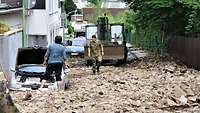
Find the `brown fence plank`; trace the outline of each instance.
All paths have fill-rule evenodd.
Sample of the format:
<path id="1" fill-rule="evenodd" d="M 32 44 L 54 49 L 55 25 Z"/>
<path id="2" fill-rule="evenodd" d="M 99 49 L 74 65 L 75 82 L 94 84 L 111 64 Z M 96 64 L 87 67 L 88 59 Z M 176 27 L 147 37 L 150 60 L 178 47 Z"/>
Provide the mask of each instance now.
<path id="1" fill-rule="evenodd" d="M 169 42 L 169 51 L 168 51 L 170 55 L 177 59 L 181 60 L 184 63 L 190 67 L 195 68 L 199 70 L 200 70 L 200 38 L 196 38 L 184 37 L 176 36 L 178 37 L 173 37 Z"/>

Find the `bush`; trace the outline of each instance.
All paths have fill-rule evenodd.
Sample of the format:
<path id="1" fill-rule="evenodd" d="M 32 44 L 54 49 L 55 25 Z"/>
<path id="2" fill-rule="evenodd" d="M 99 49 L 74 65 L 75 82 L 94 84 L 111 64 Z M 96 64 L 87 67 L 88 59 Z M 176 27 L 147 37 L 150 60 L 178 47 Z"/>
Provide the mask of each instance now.
<path id="1" fill-rule="evenodd" d="M 0 34 L 2 34 L 10 30 L 9 26 L 3 22 L 0 22 Z"/>

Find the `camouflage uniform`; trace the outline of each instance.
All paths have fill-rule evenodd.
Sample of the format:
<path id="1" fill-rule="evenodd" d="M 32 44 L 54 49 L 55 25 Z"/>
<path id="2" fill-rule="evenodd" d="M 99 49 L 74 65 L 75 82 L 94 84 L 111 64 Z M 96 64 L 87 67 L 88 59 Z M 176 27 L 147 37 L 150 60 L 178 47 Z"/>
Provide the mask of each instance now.
<path id="1" fill-rule="evenodd" d="M 100 49 L 102 49 L 102 45 L 100 41 L 92 42 L 92 40 L 89 44 L 91 59 L 92 57 L 92 69 L 94 74 L 97 72 L 95 71 L 99 72 L 100 65 L 101 65 L 102 56 L 101 52 L 104 51 Z"/>

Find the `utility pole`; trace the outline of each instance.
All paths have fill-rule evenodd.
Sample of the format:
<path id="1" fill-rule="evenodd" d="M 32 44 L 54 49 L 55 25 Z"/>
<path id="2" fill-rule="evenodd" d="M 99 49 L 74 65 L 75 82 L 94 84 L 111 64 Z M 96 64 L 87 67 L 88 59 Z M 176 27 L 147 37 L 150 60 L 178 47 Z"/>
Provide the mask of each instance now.
<path id="1" fill-rule="evenodd" d="M 27 24 L 26 20 L 27 18 L 26 17 L 26 12 L 27 14 L 29 10 L 30 11 L 36 4 L 36 0 L 22 0 L 22 5 L 23 9 L 22 16 L 22 26 L 23 30 L 22 39 L 22 47 L 26 47 L 27 45 L 27 27 L 26 22 Z"/>
<path id="2" fill-rule="evenodd" d="M 61 0 L 60 3 L 61 1 L 61 24 L 63 31 L 63 33 L 62 36 L 64 40 L 65 31 L 65 27 L 64 27 L 66 16 L 66 15 L 64 7 L 65 0 Z"/>
<path id="3" fill-rule="evenodd" d="M 22 26 L 23 30 L 22 39 L 22 47 L 25 47 L 26 45 L 26 23 L 25 10 L 25 5 L 27 0 L 21 0 L 23 1 L 22 4 L 23 8 L 22 17 Z"/>

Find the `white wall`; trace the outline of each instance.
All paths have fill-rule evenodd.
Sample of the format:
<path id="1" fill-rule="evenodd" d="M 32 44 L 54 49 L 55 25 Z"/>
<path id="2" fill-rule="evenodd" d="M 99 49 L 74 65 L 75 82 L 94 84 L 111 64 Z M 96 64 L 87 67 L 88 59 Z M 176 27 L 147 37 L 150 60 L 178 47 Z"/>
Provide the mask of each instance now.
<path id="1" fill-rule="evenodd" d="M 15 77 L 14 73 L 10 71 L 10 67 L 15 67 L 16 59 L 18 48 L 20 48 L 22 44 L 21 42 L 22 32 L 18 32 L 13 34 L 12 34 L 8 36 L 0 36 L 0 64 L 2 64 L 5 71 L 8 75 L 9 78 L 11 78 L 11 82 L 14 83 L 11 85 L 14 85 L 15 80 L 12 80 L 16 78 Z M 15 86 L 10 86 L 13 87 Z"/>
<path id="2" fill-rule="evenodd" d="M 27 34 L 32 35 L 47 35 L 47 31 L 48 29 L 47 25 L 48 23 L 47 18 L 48 18 L 45 10 L 33 10 L 33 13 L 31 15 L 27 17 L 27 28 L 26 26 L 27 30 Z"/>

